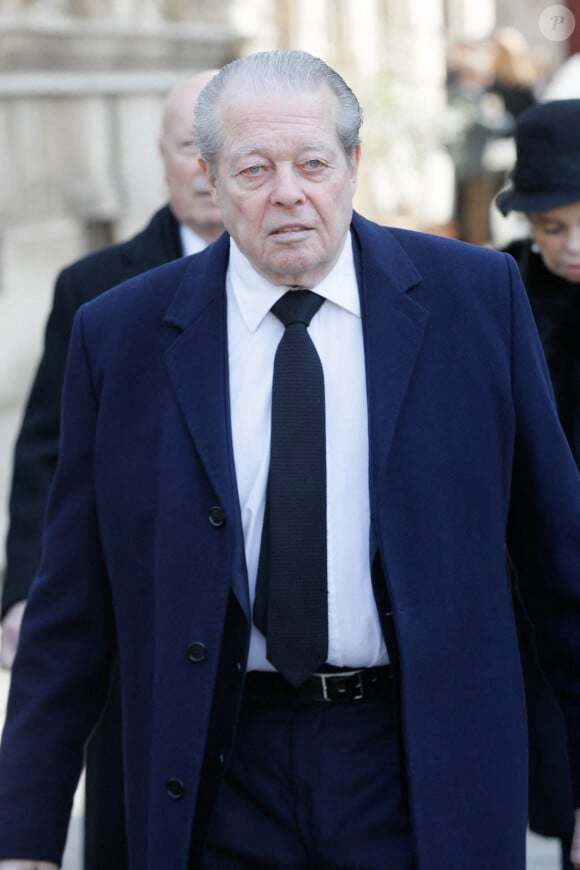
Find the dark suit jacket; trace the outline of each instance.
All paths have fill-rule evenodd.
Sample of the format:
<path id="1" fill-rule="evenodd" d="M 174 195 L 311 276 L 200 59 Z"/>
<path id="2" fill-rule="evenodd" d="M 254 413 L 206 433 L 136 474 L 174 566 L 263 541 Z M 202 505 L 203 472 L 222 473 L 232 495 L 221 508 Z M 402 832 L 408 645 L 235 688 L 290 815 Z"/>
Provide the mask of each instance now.
<path id="1" fill-rule="evenodd" d="M 57 460 L 60 424 L 60 399 L 66 359 L 74 315 L 81 305 L 114 286 L 142 272 L 182 256 L 178 225 L 169 208 L 165 207 L 155 214 L 147 227 L 131 239 L 86 256 L 63 270 L 57 278 L 52 309 L 46 328 L 44 350 L 34 381 L 15 448 L 10 504 L 10 522 L 6 545 L 7 562 L 2 597 L 2 617 L 13 603 L 26 598 L 40 559 L 43 520 L 47 496 Z"/>
<path id="2" fill-rule="evenodd" d="M 0 761 L 0 854 L 59 860 L 85 740 L 101 707 L 117 645 L 123 692 L 130 853 L 132 870 L 185 870 L 194 815 L 204 816 L 231 750 L 245 667 L 250 626 L 248 588 L 229 419 L 225 279 L 229 243 L 226 234 L 202 253 L 150 271 L 81 308 L 75 323 L 65 386 L 61 451 L 50 499 L 43 562 L 32 591 L 15 668 Z M 515 262 L 505 255 L 430 236 L 382 228 L 355 215 L 352 226 L 362 305 L 369 409 L 370 554 L 380 553 L 390 611 L 398 657 L 402 732 L 418 870 L 523 870 L 525 863 L 526 797 L 526 716 L 520 663 L 505 558 L 506 535 L 524 598 L 538 630 L 547 671 L 567 702 L 573 763 L 580 759 L 580 480 L 557 416 L 543 355 Z"/>

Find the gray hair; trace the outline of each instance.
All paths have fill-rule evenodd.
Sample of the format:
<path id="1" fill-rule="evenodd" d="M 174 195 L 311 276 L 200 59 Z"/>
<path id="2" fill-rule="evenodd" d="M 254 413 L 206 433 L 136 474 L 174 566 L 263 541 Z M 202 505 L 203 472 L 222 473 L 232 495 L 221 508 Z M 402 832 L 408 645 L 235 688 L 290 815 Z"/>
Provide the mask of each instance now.
<path id="1" fill-rule="evenodd" d="M 322 60 L 303 51 L 289 51 L 273 50 L 258 53 L 232 61 L 220 70 L 203 89 L 197 101 L 195 111 L 195 126 L 197 143 L 201 156 L 214 172 L 223 142 L 223 131 L 218 116 L 219 101 L 232 80 L 252 91 L 266 91 L 277 86 L 289 89 L 312 91 L 323 85 L 328 86 L 335 95 L 339 106 L 336 122 L 336 132 L 348 161 L 352 160 L 356 146 L 360 143 L 359 132 L 362 122 L 362 110 L 355 95 L 340 75 Z"/>

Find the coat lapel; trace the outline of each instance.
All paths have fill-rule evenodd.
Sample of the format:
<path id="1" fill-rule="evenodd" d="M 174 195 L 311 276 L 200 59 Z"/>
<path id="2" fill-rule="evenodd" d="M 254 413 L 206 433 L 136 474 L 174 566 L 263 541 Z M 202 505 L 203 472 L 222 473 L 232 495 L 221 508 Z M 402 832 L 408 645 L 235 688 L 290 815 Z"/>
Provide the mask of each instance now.
<path id="1" fill-rule="evenodd" d="M 367 390 L 369 414 L 370 468 L 371 481 L 376 480 L 385 469 L 397 422 L 412 373 L 418 356 L 429 315 L 428 311 L 413 298 L 409 291 L 423 280 L 412 261 L 395 239 L 380 228 L 355 214 L 353 222 L 355 254 L 361 298 L 365 345 Z"/>
<path id="2" fill-rule="evenodd" d="M 249 615 L 249 601 L 242 532 L 233 456 L 230 416 L 225 279 L 229 247 L 229 238 L 225 233 L 217 242 L 201 254 L 194 257 L 163 319 L 178 331 L 176 336 L 165 352 L 165 361 L 169 377 L 198 455 L 216 495 L 217 503 L 223 507 L 236 528 L 236 546 L 232 571 L 233 590 L 244 611 Z"/>
<path id="3" fill-rule="evenodd" d="M 231 444 L 229 419 L 225 279 L 228 239 L 224 235 L 208 253 L 192 258 L 190 267 L 185 273 L 164 319 L 178 329 L 178 335 L 165 352 L 165 360 L 170 379 L 189 430 L 201 460 L 218 497 L 222 502 L 230 504 L 232 496 L 231 473 Z"/>

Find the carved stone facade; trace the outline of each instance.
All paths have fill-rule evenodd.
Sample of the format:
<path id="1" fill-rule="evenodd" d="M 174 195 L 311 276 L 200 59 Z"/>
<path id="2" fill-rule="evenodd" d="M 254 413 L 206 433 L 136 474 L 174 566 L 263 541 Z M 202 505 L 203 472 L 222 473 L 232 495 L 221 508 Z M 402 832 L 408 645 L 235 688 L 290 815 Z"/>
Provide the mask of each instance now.
<path id="1" fill-rule="evenodd" d="M 240 53 L 243 44 L 230 22 L 230 3 L 225 0 L 0 0 L 0 542 L 6 529 L 6 501 L 14 437 L 41 346 L 42 335 L 57 270 L 89 250 L 125 237 L 144 223 L 150 214 L 165 201 L 165 191 L 157 146 L 162 99 L 172 83 L 198 69 L 219 67 Z M 0 545 L 0 572 L 5 559 Z"/>

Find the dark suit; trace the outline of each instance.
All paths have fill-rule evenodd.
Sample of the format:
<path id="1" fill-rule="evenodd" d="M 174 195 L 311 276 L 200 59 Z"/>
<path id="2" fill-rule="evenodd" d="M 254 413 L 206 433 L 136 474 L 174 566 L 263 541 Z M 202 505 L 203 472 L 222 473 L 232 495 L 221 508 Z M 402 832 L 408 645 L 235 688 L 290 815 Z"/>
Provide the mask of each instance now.
<path id="1" fill-rule="evenodd" d="M 178 224 L 167 206 L 157 212 L 146 227 L 131 239 L 86 256 L 63 270 L 57 278 L 53 304 L 46 329 L 44 350 L 27 404 L 14 455 L 14 467 L 10 503 L 10 523 L 7 541 L 7 564 L 2 596 L 2 615 L 15 603 L 27 598 L 32 580 L 40 562 L 42 530 L 46 501 L 57 460 L 60 431 L 60 403 L 66 360 L 74 316 L 80 306 L 113 286 L 147 270 L 182 256 Z M 87 757 L 85 848 L 85 870 L 123 870 L 127 866 L 120 739 L 120 716 L 118 692 L 112 691 L 107 713 L 93 737 Z"/>
<path id="2" fill-rule="evenodd" d="M 195 812 L 198 839 L 230 754 L 242 689 L 251 619 L 229 417 L 225 279 L 229 241 L 225 235 L 205 251 L 136 278 L 82 308 L 75 322 L 65 388 L 62 449 L 50 498 L 43 563 L 32 592 L 15 669 L 0 762 L 0 854 L 59 859 L 85 740 L 105 696 L 111 666 L 118 653 L 123 691 L 129 840 L 132 870 L 185 870 Z M 379 554 L 389 603 L 381 611 L 397 667 L 410 808 L 419 870 L 523 870 L 525 862 L 527 752 L 525 702 L 505 554 L 506 534 L 522 592 L 541 638 L 546 670 L 567 699 L 573 764 L 579 766 L 580 481 L 556 414 L 543 354 L 514 261 L 504 255 L 435 237 L 382 228 L 355 215 L 352 228 L 362 306 L 369 414 L 370 555 Z"/>

